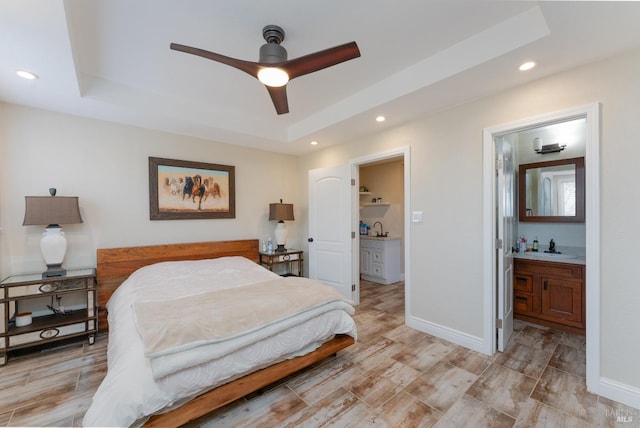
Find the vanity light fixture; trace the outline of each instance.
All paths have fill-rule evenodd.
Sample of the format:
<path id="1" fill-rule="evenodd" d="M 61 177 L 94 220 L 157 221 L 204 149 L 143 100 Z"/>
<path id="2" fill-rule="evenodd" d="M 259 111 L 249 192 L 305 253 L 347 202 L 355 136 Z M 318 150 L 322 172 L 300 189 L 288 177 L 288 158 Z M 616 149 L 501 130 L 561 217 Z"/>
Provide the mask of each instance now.
<path id="1" fill-rule="evenodd" d="M 526 71 L 531 69 L 535 67 L 536 65 L 536 63 L 532 61 L 528 61 L 520 65 L 519 68 L 520 71 Z"/>
<path id="2" fill-rule="evenodd" d="M 16 73 L 19 77 L 29 80 L 34 80 L 38 79 L 38 76 L 35 74 L 31 72 L 24 70 L 17 70 Z"/>
<path id="3" fill-rule="evenodd" d="M 565 149 L 567 145 L 565 144 L 562 145 L 558 143 L 549 144 L 545 145 L 542 144 L 542 140 L 539 138 L 533 138 L 533 149 L 536 153 L 540 154 L 544 154 L 553 153 L 559 152 Z"/>
<path id="4" fill-rule="evenodd" d="M 540 148 L 540 149 L 536 150 L 536 153 L 540 154 L 544 154 L 560 152 L 566 148 L 566 144 L 561 146 L 558 142 L 553 144 L 545 145 Z"/>

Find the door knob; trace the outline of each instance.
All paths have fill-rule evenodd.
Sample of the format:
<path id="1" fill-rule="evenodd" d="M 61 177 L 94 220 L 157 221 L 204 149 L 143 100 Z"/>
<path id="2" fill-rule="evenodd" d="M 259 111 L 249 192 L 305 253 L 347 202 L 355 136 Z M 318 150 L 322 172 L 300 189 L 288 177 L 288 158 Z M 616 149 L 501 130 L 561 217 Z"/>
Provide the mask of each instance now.
<path id="1" fill-rule="evenodd" d="M 308 238 L 308 242 L 312 242 L 315 240 L 312 238 Z"/>

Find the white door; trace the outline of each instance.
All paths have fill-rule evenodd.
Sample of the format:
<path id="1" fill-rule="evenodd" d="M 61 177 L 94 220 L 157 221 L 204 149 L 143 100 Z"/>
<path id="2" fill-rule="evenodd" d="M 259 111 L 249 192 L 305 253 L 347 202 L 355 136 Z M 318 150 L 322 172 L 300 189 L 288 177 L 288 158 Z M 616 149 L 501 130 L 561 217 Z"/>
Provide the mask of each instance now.
<path id="1" fill-rule="evenodd" d="M 496 226 L 497 242 L 501 243 L 496 251 L 498 290 L 497 315 L 497 340 L 498 350 L 503 352 L 513 332 L 513 259 L 511 249 L 515 239 L 514 233 L 515 219 L 515 173 L 514 156 L 512 144 L 502 137 L 496 137 L 495 141 L 496 153 L 496 158 L 495 162 L 497 175 L 496 187 L 496 199 L 497 207 Z"/>
<path id="2" fill-rule="evenodd" d="M 351 206 L 351 181 L 348 164 L 335 167 L 309 170 L 309 233 L 308 237 L 309 259 L 309 277 L 334 287 L 349 299 L 353 298 L 352 291 Z"/>

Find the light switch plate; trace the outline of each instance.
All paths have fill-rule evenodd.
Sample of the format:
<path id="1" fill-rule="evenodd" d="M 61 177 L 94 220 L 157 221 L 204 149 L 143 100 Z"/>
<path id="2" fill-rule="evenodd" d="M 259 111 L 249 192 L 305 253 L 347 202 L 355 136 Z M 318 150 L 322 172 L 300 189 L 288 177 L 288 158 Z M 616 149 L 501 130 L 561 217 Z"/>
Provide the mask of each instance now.
<path id="1" fill-rule="evenodd" d="M 422 211 L 413 211 L 412 214 L 412 222 L 415 223 L 421 223 L 423 220 L 423 215 Z"/>

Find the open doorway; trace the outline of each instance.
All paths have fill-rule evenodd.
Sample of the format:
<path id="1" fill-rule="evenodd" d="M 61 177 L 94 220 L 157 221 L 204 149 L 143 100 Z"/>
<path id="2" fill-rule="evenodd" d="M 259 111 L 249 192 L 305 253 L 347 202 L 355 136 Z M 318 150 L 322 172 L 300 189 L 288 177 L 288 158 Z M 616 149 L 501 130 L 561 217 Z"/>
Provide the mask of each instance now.
<path id="1" fill-rule="evenodd" d="M 586 177 L 585 182 L 585 212 L 584 233 L 586 268 L 585 280 L 586 304 L 586 381 L 588 390 L 597 393 L 599 389 L 599 326 L 600 322 L 599 299 L 599 238 L 599 104 L 584 106 L 544 115 L 490 128 L 484 130 L 484 220 L 485 253 L 484 266 L 485 314 L 486 353 L 491 354 L 496 351 L 498 334 L 495 333 L 501 327 L 498 314 L 499 298 L 499 285 L 498 258 L 503 257 L 505 253 L 497 250 L 501 245 L 509 248 L 516 243 L 501 241 L 496 230 L 502 219 L 498 217 L 497 205 L 503 195 L 498 193 L 497 179 L 500 166 L 497 161 L 497 141 L 510 134 L 581 118 L 586 119 L 584 156 Z"/>
<path id="2" fill-rule="evenodd" d="M 355 303 L 360 304 L 360 278 L 381 287 L 401 281 L 405 281 L 405 314 L 410 293 L 408 253 L 409 243 L 408 223 L 409 191 L 408 181 L 409 149 L 405 148 L 394 151 L 377 154 L 351 161 L 353 182 L 355 189 L 353 199 L 353 222 L 357 231 L 354 237 L 353 254 L 353 266 L 355 290 L 354 297 Z"/>

